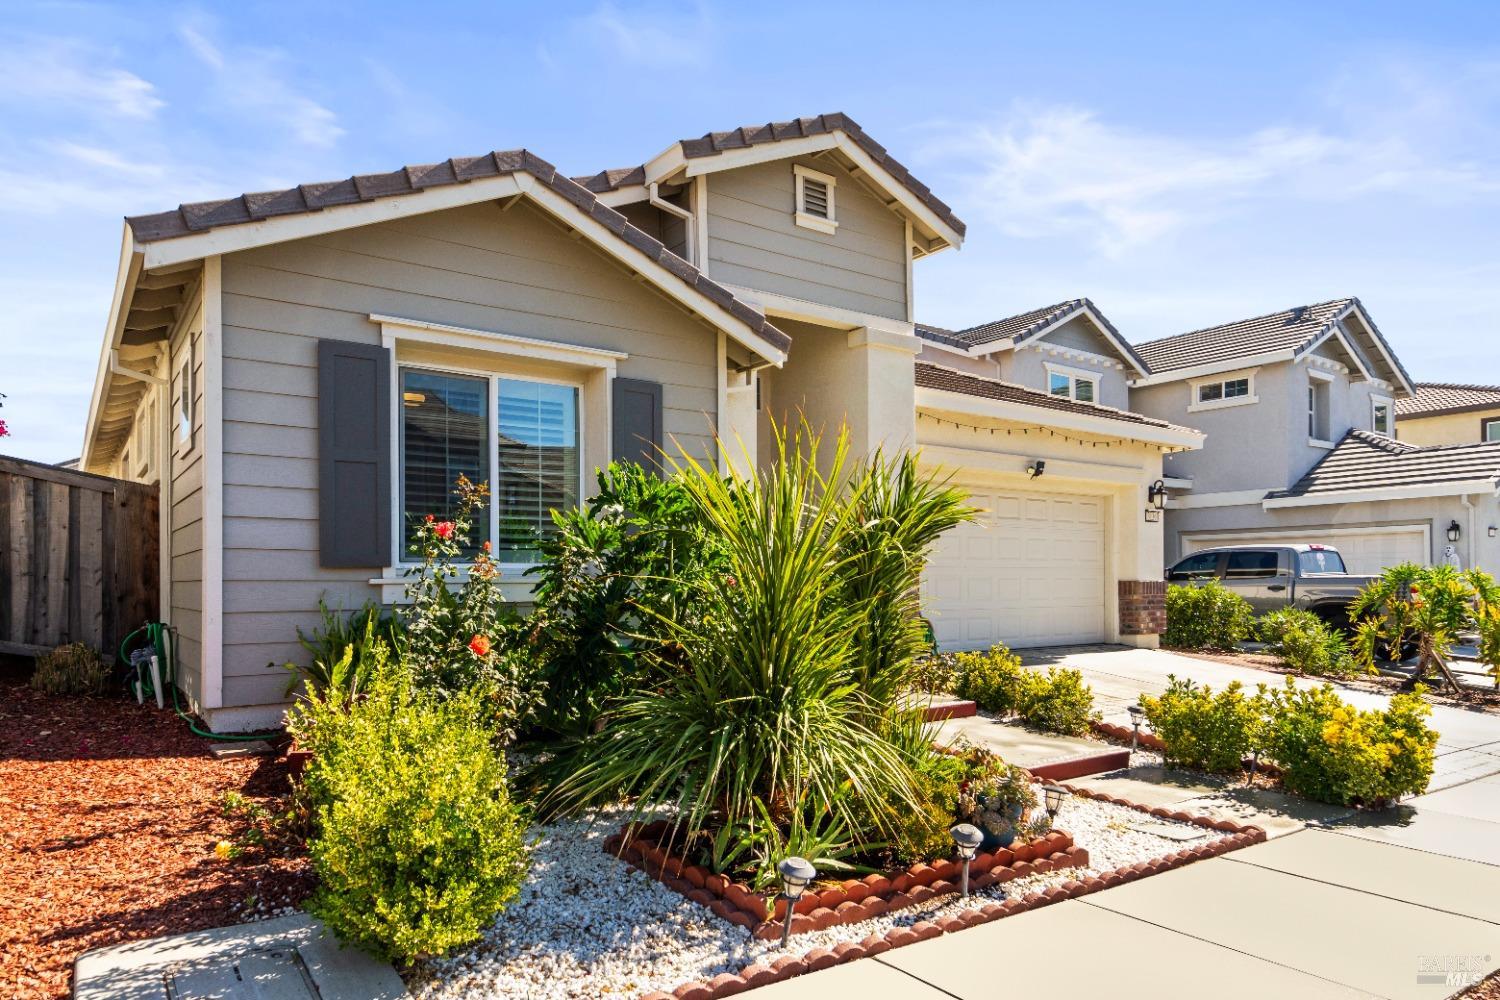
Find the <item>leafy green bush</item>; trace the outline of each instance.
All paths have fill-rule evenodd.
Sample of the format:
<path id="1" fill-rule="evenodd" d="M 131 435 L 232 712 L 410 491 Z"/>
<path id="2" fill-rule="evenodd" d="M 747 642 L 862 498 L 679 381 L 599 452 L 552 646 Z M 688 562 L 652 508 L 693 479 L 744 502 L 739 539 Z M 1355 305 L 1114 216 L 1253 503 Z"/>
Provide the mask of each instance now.
<path id="1" fill-rule="evenodd" d="M 37 655 L 31 685 L 36 690 L 55 695 L 101 695 L 109 688 L 110 672 L 98 652 L 84 642 L 74 642 Z"/>
<path id="2" fill-rule="evenodd" d="M 540 700 L 543 687 L 513 611 L 505 603 L 496 584 L 499 573 L 489 554 L 489 541 L 476 548 L 469 543 L 475 517 L 487 501 L 488 487 L 460 476 L 456 483 L 457 511 L 453 520 L 439 520 L 431 513 L 416 524 L 410 549 L 421 561 L 407 573 L 410 580 L 405 590 L 412 606 L 404 612 L 405 647 L 402 654 L 418 687 L 446 696 L 478 692 L 485 706 L 488 720 L 503 743 L 513 739 L 519 726 Z M 470 562 L 466 578 L 459 572 L 462 559 Z"/>
<path id="3" fill-rule="evenodd" d="M 404 635 L 398 619 L 371 601 L 350 615 L 332 611 L 320 597 L 321 624 L 309 635 L 297 630 L 299 643 L 310 655 L 311 663 L 305 666 L 288 662 L 283 666 L 292 673 L 286 690 L 289 695 L 304 681 L 308 689 L 327 694 L 336 693 L 346 702 L 352 701 L 367 689 L 392 655 L 399 657 L 404 643 Z"/>
<path id="4" fill-rule="evenodd" d="M 957 680 L 954 693 L 960 697 L 975 702 L 980 709 L 999 715 L 1010 715 L 1018 712 L 1021 706 L 1023 676 L 1028 672 L 1022 667 L 1020 658 L 1002 644 L 997 644 L 983 652 L 959 652 L 954 659 Z"/>
<path id="5" fill-rule="evenodd" d="M 919 657 L 915 663 L 909 681 L 911 690 L 923 693 L 940 693 L 957 694 L 961 676 L 957 664 L 957 656 L 962 654 L 934 653 L 927 656 Z"/>
<path id="6" fill-rule="evenodd" d="M 528 643 L 540 667 L 541 678 L 550 690 L 567 693 L 538 706 L 538 721 L 543 728 L 562 735 L 581 736 L 592 729 L 610 701 L 647 679 L 653 660 L 670 658 L 670 639 L 663 620 L 689 621 L 700 606 L 695 596 L 709 574 L 721 572 L 722 552 L 678 479 L 659 477 L 634 463 L 616 463 L 598 472 L 598 491 L 585 508 L 554 512 L 555 534 L 538 542 L 542 561 L 527 572 L 536 577 L 535 610 L 527 624 Z"/>
<path id="7" fill-rule="evenodd" d="M 1329 625 L 1314 613 L 1297 608 L 1284 608 L 1263 617 L 1257 622 L 1257 633 L 1272 653 L 1280 657 L 1286 666 L 1301 673 L 1326 676 L 1349 677 L 1363 672 L 1351 653 L 1347 642 L 1342 633 Z"/>
<path id="8" fill-rule="evenodd" d="M 1271 692 L 1266 701 L 1267 718 L 1263 735 L 1264 752 L 1280 767 L 1286 790 L 1320 801 L 1343 805 L 1381 806 L 1407 794 L 1424 792 L 1431 778 L 1438 734 L 1425 723 L 1431 707 L 1420 697 L 1424 689 L 1419 685 L 1414 693 L 1395 695 L 1386 709 L 1361 711 L 1340 700 L 1332 685 L 1298 689 L 1289 677 L 1285 688 Z"/>
<path id="9" fill-rule="evenodd" d="M 1258 697 L 1247 697 L 1240 682 L 1232 682 L 1215 696 L 1211 688 L 1169 675 L 1169 688 L 1159 697 L 1142 696 L 1140 702 L 1151 730 L 1165 743 L 1164 755 L 1169 762 L 1214 772 L 1232 772 L 1240 769 L 1244 758 L 1259 746 L 1262 706 Z"/>
<path id="10" fill-rule="evenodd" d="M 1182 649 L 1232 650 L 1253 632 L 1253 610 L 1250 604 L 1217 581 L 1209 581 L 1201 585 L 1169 585 L 1166 599 L 1167 627 L 1162 639 L 1165 646 Z"/>
<path id="11" fill-rule="evenodd" d="M 320 884 L 307 906 L 340 937 L 385 958 L 408 961 L 422 955 L 439 954 L 476 939 L 518 891 L 525 872 L 524 823 L 506 790 L 504 757 L 494 748 L 493 734 L 481 721 L 484 710 L 476 693 L 460 693 L 443 700 L 430 692 L 413 691 L 404 671 L 390 671 L 375 682 L 366 699 L 345 706 L 314 691 L 292 711 L 291 729 L 314 754 L 300 785 L 313 814 L 315 831 L 308 846 Z"/>
<path id="12" fill-rule="evenodd" d="M 1094 716 L 1092 691 L 1083 681 L 1080 670 L 1051 667 L 1045 674 L 1023 667 L 1019 658 L 1003 645 L 997 644 L 986 651 L 957 653 L 954 659 L 957 680 L 954 693 L 963 698 L 974 701 L 982 710 L 999 715 L 1015 715 L 1027 724 L 1042 730 L 1080 736 L 1089 732 Z"/>

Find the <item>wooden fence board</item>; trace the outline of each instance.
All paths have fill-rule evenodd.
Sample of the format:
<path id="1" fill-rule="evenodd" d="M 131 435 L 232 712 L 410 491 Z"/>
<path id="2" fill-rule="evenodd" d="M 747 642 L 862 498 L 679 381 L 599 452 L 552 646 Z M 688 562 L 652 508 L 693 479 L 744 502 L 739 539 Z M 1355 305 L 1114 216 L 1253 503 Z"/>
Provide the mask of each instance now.
<path id="1" fill-rule="evenodd" d="M 159 490 L 155 484 L 130 483 L 0 456 L 0 652 L 33 653 L 67 642 L 83 641 L 111 657 L 124 633 L 159 617 L 160 560 L 158 545 Z"/>

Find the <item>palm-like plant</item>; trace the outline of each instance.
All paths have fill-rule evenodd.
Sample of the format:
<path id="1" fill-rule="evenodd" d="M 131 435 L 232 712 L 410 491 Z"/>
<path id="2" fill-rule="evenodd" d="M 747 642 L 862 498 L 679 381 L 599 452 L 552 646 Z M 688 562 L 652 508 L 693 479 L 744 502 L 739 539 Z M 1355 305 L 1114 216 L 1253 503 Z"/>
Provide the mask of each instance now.
<path id="1" fill-rule="evenodd" d="M 638 811 L 670 806 L 684 831 L 752 823 L 765 817 L 786 828 L 794 816 L 831 816 L 857 831 L 861 800 L 917 807 L 918 797 L 907 754 L 886 736 L 894 705 L 875 696 L 864 683 L 900 665 L 870 666 L 865 639 L 871 602 L 905 601 L 911 577 L 881 567 L 884 559 L 866 558 L 859 539 L 885 535 L 867 524 L 873 511 L 891 512 L 892 522 L 920 526 L 891 531 L 904 566 L 929 536 L 927 525 L 952 518 L 907 511 L 917 497 L 946 510 L 953 498 L 919 483 L 876 485 L 882 468 L 850 473 L 847 436 L 841 434 L 821 474 L 817 438 L 804 426 L 792 436 L 777 432 L 777 461 L 754 480 L 727 479 L 692 457 L 671 462 L 702 518 L 723 546 L 723 572 L 705 581 L 700 604 L 690 620 L 665 619 L 662 624 L 681 650 L 680 666 L 662 671 L 659 686 L 629 694 L 611 707 L 609 727 L 574 744 L 536 776 L 550 786 L 541 798 L 546 811 L 570 811 L 623 795 L 633 797 Z M 888 626 L 897 641 L 906 643 L 900 622 Z"/>
<path id="2" fill-rule="evenodd" d="M 1377 652 L 1382 645 L 1392 650 L 1403 650 L 1410 642 L 1416 645 L 1418 660 L 1414 681 L 1419 681 L 1435 668 L 1455 691 L 1459 686 L 1446 661 L 1459 637 L 1476 627 L 1479 608 L 1496 591 L 1493 580 L 1480 571 L 1461 572 L 1448 566 L 1426 568 L 1407 563 L 1392 567 L 1365 588 L 1350 606 L 1351 619 L 1356 622 L 1354 647 L 1358 660 L 1373 672 Z"/>

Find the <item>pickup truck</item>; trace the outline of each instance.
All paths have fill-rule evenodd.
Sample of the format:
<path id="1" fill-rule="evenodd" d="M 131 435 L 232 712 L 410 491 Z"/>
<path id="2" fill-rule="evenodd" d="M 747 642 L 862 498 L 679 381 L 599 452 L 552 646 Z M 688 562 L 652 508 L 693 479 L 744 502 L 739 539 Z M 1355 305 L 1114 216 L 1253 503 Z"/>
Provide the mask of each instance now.
<path id="1" fill-rule="evenodd" d="M 1247 600 L 1259 616 L 1289 606 L 1311 611 L 1341 630 L 1349 626 L 1348 605 L 1375 577 L 1349 575 L 1342 557 L 1335 547 L 1313 544 L 1289 544 L 1285 545 L 1240 545 L 1205 549 L 1192 553 L 1167 569 L 1167 582 L 1179 584 L 1215 579 Z"/>

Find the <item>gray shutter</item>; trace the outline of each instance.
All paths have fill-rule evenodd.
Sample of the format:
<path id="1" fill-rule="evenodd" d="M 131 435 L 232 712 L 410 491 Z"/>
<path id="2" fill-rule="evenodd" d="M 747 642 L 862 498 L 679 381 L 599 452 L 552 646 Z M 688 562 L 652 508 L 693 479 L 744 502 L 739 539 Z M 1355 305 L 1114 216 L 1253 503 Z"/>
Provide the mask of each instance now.
<path id="1" fill-rule="evenodd" d="M 383 347 L 326 339 L 318 341 L 320 562 L 323 567 L 383 567 L 390 562 L 393 530 L 391 518 L 390 379 L 391 352 Z"/>
<path id="2" fill-rule="evenodd" d="M 660 383 L 617 377 L 612 381 L 612 458 L 617 461 L 634 461 L 649 469 L 660 469 L 663 441 L 663 404 L 662 387 Z"/>

